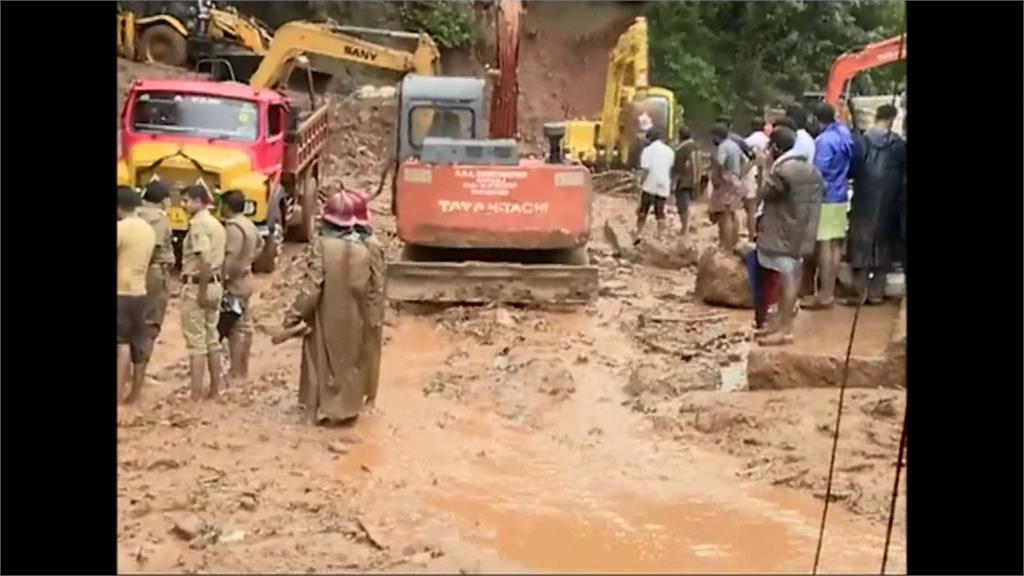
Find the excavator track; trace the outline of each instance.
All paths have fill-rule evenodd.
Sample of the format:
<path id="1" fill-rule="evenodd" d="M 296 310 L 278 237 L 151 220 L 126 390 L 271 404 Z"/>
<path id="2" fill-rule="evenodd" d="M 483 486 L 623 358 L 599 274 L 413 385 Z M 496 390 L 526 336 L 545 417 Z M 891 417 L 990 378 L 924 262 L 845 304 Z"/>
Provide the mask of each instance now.
<path id="1" fill-rule="evenodd" d="M 388 263 L 385 293 L 390 300 L 404 302 L 477 303 L 498 302 L 524 304 L 585 304 L 596 296 L 599 288 L 598 267 L 589 264 L 585 250 L 551 251 L 548 259 L 560 263 L 530 263 L 476 260 L 469 256 L 455 260 L 427 260 L 423 255 L 423 251 L 406 249 L 399 261 Z M 537 261 L 538 254 L 533 252 L 531 260 Z"/>

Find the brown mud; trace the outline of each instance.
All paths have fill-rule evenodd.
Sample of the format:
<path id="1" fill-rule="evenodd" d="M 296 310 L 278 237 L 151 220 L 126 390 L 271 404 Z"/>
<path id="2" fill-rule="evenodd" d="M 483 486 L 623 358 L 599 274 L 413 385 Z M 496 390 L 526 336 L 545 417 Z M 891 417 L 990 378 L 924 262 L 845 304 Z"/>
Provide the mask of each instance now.
<path id="1" fill-rule="evenodd" d="M 803 572 L 812 568 L 838 391 L 829 388 L 747 391 L 743 375 L 750 346 L 751 311 L 708 307 L 695 296 L 696 256 L 713 243 L 715 234 L 702 203 L 695 203 L 690 239 L 653 239 L 653 223 L 636 253 L 615 255 L 603 225 L 629 230 L 636 205 L 630 197 L 598 194 L 594 200 L 591 258 L 600 268 L 601 294 L 589 305 L 565 309 L 405 306 L 388 310 L 378 409 L 345 428 L 307 427 L 297 406 L 299 341 L 272 346 L 269 336 L 294 294 L 304 247 L 287 244 L 277 273 L 262 277 L 252 304 L 256 329 L 250 383 L 234 383 L 217 403 L 188 401 L 187 363 L 174 299 L 152 360 L 150 381 L 141 403 L 118 410 L 118 563 L 122 572 L 707 572 Z M 878 570 L 905 394 L 902 389 L 867 388 L 848 391 L 821 570 L 833 573 L 862 573 Z M 394 104 L 337 98 L 325 182 L 375 188 Z M 376 229 L 393 259 L 398 249 L 387 191 L 371 207 Z M 906 571 L 902 490 L 889 570 Z M 529 102 L 539 90 L 558 91 L 537 77 L 522 95 Z M 827 349 L 846 336 L 826 322 Z M 527 121 L 539 123 L 552 108 L 526 110 Z"/>

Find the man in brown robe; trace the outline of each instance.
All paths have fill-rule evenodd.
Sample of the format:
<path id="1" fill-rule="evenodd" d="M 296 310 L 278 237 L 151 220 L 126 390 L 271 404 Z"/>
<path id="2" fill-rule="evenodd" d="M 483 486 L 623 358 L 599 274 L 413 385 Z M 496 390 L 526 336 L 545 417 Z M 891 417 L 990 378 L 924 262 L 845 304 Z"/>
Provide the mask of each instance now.
<path id="1" fill-rule="evenodd" d="M 299 399 L 309 423 L 348 421 L 358 416 L 366 403 L 372 404 L 376 394 L 376 376 L 379 364 L 380 340 L 372 337 L 374 326 L 380 324 L 383 316 L 383 252 L 373 243 L 368 244 L 356 228 L 355 209 L 361 198 L 342 191 L 332 195 L 326 202 L 319 235 L 311 244 L 299 293 L 285 316 L 284 327 L 289 329 L 303 321 L 310 329 L 303 342 L 299 394 Z"/>

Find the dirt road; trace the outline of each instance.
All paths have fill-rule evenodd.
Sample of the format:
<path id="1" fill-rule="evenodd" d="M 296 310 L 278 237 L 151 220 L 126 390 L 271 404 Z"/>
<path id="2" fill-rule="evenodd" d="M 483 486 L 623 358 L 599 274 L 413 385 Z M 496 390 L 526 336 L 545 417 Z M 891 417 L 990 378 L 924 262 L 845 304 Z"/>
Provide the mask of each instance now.
<path id="1" fill-rule="evenodd" d="M 254 343 L 254 383 L 230 389 L 220 403 L 193 404 L 186 399 L 186 361 L 174 302 L 153 361 L 153 382 L 142 404 L 119 411 L 119 560 L 121 571 L 522 571 L 785 572 L 809 570 L 814 554 L 836 391 L 797 390 L 762 393 L 721 391 L 724 367 L 742 341 L 749 313 L 726 313 L 692 302 L 693 272 L 625 264 L 612 258 L 596 230 L 594 252 L 601 265 L 605 294 L 588 308 L 566 311 L 489 308 L 407 309 L 389 311 L 379 409 L 350 428 L 310 428 L 299 424 L 296 394 L 299 342 L 274 348 L 264 332 Z M 837 503 L 830 517 L 822 558 L 825 571 L 858 572 L 878 570 L 902 393 L 864 389 L 852 393 L 838 462 Z M 711 351 L 684 362 L 650 350 L 636 324 L 640 315 L 702 318 L 688 338 L 716 343 Z M 259 326 L 276 326 L 291 295 L 301 248 L 292 245 L 277 276 L 264 278 L 254 305 Z M 633 205 L 625 198 L 600 196 L 595 221 L 627 217 Z M 903 570 L 903 521 L 899 521 L 892 570 Z M 710 241 L 711 229 L 698 229 L 699 243 Z M 385 237 L 393 222 L 376 216 Z M 666 339 L 683 327 L 660 328 Z"/>

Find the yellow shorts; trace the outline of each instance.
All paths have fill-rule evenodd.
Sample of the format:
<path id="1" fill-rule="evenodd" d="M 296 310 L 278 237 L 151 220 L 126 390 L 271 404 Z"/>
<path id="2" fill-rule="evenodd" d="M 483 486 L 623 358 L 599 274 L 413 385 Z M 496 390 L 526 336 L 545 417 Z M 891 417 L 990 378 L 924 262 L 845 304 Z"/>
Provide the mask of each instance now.
<path id="1" fill-rule="evenodd" d="M 187 349 L 190 355 L 203 355 L 220 350 L 218 327 L 219 313 L 219 304 L 223 294 L 223 289 L 220 284 L 211 284 L 207 286 L 206 307 L 201 307 L 197 301 L 198 286 L 191 283 L 182 287 L 181 296 L 181 326 Z"/>
<path id="2" fill-rule="evenodd" d="M 847 227 L 847 211 L 848 207 L 846 202 L 840 203 L 823 203 L 821 206 L 820 216 L 816 241 L 824 241 L 845 238 Z"/>

